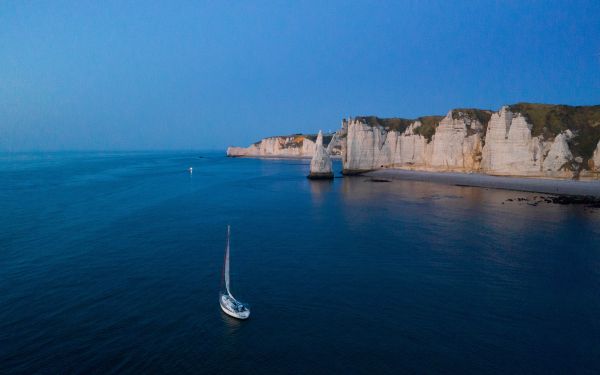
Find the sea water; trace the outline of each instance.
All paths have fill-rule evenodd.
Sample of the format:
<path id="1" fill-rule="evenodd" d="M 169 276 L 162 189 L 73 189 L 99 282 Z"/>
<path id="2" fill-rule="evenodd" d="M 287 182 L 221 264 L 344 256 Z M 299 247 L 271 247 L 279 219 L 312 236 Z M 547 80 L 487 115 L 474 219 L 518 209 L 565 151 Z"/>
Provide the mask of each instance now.
<path id="1" fill-rule="evenodd" d="M 600 209 L 549 204 L 530 205 L 516 198 L 531 198 L 537 194 L 409 181 L 376 182 L 367 177 L 337 178 L 332 181 L 309 181 L 307 160 L 230 159 L 214 152 L 128 153 L 28 153 L 0 155 L 0 373 L 51 374 L 235 373 L 240 374 L 294 373 L 304 374 L 333 373 L 394 374 L 401 373 L 590 373 L 600 371 Z M 247 321 L 237 321 L 222 313 L 218 301 L 227 223 L 232 227 L 231 267 L 233 296 L 251 304 L 252 317 Z"/>

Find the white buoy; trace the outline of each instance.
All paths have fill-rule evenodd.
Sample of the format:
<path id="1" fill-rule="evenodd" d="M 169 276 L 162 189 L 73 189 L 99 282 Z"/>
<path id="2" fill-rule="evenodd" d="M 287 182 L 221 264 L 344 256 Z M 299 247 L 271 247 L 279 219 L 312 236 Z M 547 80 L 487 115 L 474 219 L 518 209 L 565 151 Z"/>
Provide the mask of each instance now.
<path id="1" fill-rule="evenodd" d="M 189 167 L 189 170 L 190 176 L 193 172 L 193 168 L 191 167 Z"/>

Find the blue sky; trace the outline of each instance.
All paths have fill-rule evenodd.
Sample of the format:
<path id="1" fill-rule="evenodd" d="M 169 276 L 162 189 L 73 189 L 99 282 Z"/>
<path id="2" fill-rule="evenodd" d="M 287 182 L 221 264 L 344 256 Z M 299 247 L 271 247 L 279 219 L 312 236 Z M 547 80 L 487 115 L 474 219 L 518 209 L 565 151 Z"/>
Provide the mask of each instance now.
<path id="1" fill-rule="evenodd" d="M 600 104 L 600 1 L 296 1 L 129 2 L 125 1 L 0 1 L 0 150 L 60 150 L 219 149 L 231 144 L 245 145 L 265 136 L 335 129 L 343 116 L 368 114 L 408 117 L 444 113 L 455 106 L 497 109 L 504 104 L 522 101 L 581 105 Z"/>

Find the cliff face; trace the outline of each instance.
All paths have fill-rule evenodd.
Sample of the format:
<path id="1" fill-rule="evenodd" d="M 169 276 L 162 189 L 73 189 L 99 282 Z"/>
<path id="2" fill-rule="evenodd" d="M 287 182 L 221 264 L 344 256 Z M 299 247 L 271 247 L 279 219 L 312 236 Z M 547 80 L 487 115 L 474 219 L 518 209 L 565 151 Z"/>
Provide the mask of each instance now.
<path id="1" fill-rule="evenodd" d="M 482 138 L 484 129 L 484 125 L 479 121 L 477 117 L 461 112 L 450 111 L 446 116 L 439 124 L 431 141 L 432 154 L 430 164 L 433 168 L 460 171 L 467 171 L 479 169 L 481 161 L 482 149 Z"/>
<path id="2" fill-rule="evenodd" d="M 482 165 L 483 171 L 490 174 L 505 175 L 540 175 L 542 171 L 542 162 L 553 142 L 545 143 L 538 137 L 532 137 L 531 132 L 532 127 L 526 120 L 524 116 L 510 112 L 507 107 L 503 107 L 499 112 L 493 114 L 489 123 L 483 150 Z"/>
<path id="3" fill-rule="evenodd" d="M 595 150 L 592 158 L 590 164 L 589 162 L 590 168 L 590 169 L 596 172 L 600 172 L 600 141 L 599 141 Z"/>
<path id="4" fill-rule="evenodd" d="M 265 138 L 258 142 L 248 147 L 229 147 L 227 150 L 227 156 L 234 157 L 293 157 L 308 158 L 312 157 L 315 152 L 317 135 L 307 135 L 297 134 L 288 136 L 280 136 Z M 323 145 L 327 148 L 331 155 L 340 155 L 341 151 L 341 147 L 336 139 L 337 144 L 331 142 L 334 137 L 330 135 L 323 137 Z"/>
<path id="5" fill-rule="evenodd" d="M 341 155 L 344 173 L 351 174 L 382 168 L 397 168 L 434 171 L 476 172 L 497 175 L 573 178 L 600 178 L 600 106 L 573 106 L 521 103 L 503 107 L 497 112 L 475 109 L 457 109 L 449 111 L 445 116 L 427 116 L 412 120 L 399 118 L 382 119 L 372 116 L 343 120 L 341 129 L 333 135 L 323 136 L 323 145 L 328 155 L 333 156 Z M 272 157 L 312 157 L 315 152 L 317 135 L 297 135 L 266 138 L 246 148 L 230 147 L 227 151 L 227 156 Z"/>
<path id="6" fill-rule="evenodd" d="M 478 119 L 461 112 L 457 114 L 451 110 L 439 123 L 432 137 L 428 139 L 428 132 L 420 131 L 426 125 L 420 120 L 412 122 L 406 128 L 388 129 L 380 125 L 370 126 L 360 120 L 352 119 L 344 122 L 344 127 L 347 132 L 347 140 L 342 157 L 345 172 L 350 173 L 386 167 L 404 167 L 414 169 L 425 169 L 455 171 L 469 171 L 480 167 L 482 143 L 481 137 L 484 127 Z"/>
<path id="7" fill-rule="evenodd" d="M 472 109 L 453 110 L 436 123 L 433 117 L 410 120 L 397 119 L 393 121 L 363 117 L 343 121 L 342 133 L 347 134 L 342 143 L 342 156 L 344 172 L 349 174 L 386 167 L 439 171 L 480 172 L 495 175 L 503 175 L 570 178 L 582 176 L 587 177 L 596 175 L 600 170 L 600 106 L 590 107 L 578 107 L 520 104 L 509 107 L 503 107 L 497 112 Z"/>

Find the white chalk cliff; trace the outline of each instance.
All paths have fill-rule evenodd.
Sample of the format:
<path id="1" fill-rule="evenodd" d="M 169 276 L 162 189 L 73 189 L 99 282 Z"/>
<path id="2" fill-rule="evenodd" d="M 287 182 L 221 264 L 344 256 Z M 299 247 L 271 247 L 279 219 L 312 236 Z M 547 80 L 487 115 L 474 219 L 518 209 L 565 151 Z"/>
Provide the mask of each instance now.
<path id="1" fill-rule="evenodd" d="M 428 116 L 413 120 L 396 118 L 382 119 L 373 116 L 344 119 L 340 130 L 323 140 L 325 153 L 330 157 L 341 155 L 344 174 L 353 174 L 381 168 L 395 168 L 434 171 L 447 171 L 496 175 L 571 178 L 600 178 L 600 106 L 571 106 L 524 103 L 501 107 L 498 112 L 474 109 L 458 109 L 449 111 L 445 116 Z M 266 138 L 247 148 L 231 147 L 227 150 L 228 156 L 277 157 L 312 157 L 317 149 L 315 135 L 299 135 Z"/>
<path id="2" fill-rule="evenodd" d="M 418 129 L 423 126 L 422 121 L 415 121 L 403 130 L 387 130 L 380 126 L 371 126 L 355 119 L 346 120 L 343 125 L 347 132 L 346 143 L 342 157 L 345 172 L 350 173 L 387 167 L 401 167 L 413 169 L 456 171 L 469 171 L 479 168 L 482 147 L 481 136 L 484 127 L 478 120 L 465 116 L 454 118 L 451 110 L 440 122 L 436 132 L 430 142 L 425 136 L 418 133 Z"/>
<path id="3" fill-rule="evenodd" d="M 481 160 L 482 146 L 482 135 L 484 127 L 479 120 L 462 113 L 457 113 L 456 119 L 451 110 L 440 123 L 432 140 L 432 155 L 430 164 L 433 168 L 445 170 L 464 171 L 479 169 Z"/>
<path id="4" fill-rule="evenodd" d="M 568 130 L 556 136 L 553 142 L 551 143 L 549 151 L 545 157 L 542 166 L 542 171 L 549 172 L 555 172 L 565 168 L 573 160 L 573 156 L 569 148 L 568 142 L 573 136 L 572 131 Z"/>
<path id="5" fill-rule="evenodd" d="M 316 141 L 315 150 L 314 154 L 311 160 L 310 167 L 310 173 L 308 177 L 311 178 L 316 179 L 333 178 L 332 166 L 332 162 L 326 150 L 323 146 L 323 137 L 321 131 L 319 131 Z"/>
<path id="6" fill-rule="evenodd" d="M 600 172 L 600 141 L 599 141 L 594 152 L 591 165 L 592 165 L 592 169 L 597 172 Z"/>
<path id="7" fill-rule="evenodd" d="M 296 135 L 271 137 L 265 138 L 258 142 L 248 147 L 228 147 L 227 152 L 227 156 L 234 157 L 287 157 L 310 158 L 314 155 L 316 148 L 315 136 L 297 134 Z M 335 144 L 329 142 L 327 148 L 331 147 L 330 152 L 331 155 L 339 155 L 341 152 L 339 142 L 336 138 Z M 327 137 L 333 140 L 335 138 Z"/>
<path id="8" fill-rule="evenodd" d="M 590 175 L 590 171 L 584 170 L 582 157 L 574 157 L 569 144 L 576 135 L 569 129 L 562 131 L 554 137 L 532 136 L 533 126 L 522 113 L 514 113 L 507 107 L 503 107 L 497 112 L 492 114 L 488 121 L 480 121 L 471 109 L 464 112 L 460 110 L 450 111 L 438 124 L 434 125 L 434 133 L 428 140 L 419 129 L 423 124 L 419 121 L 414 121 L 404 129 L 395 129 L 373 124 L 369 125 L 360 118 L 345 120 L 343 124 L 343 131 L 347 133 L 342 150 L 343 172 L 350 174 L 381 168 L 394 168 L 436 171 L 476 172 L 497 175 L 570 178 Z M 600 171 L 600 141 L 589 164 Z"/>
<path id="9" fill-rule="evenodd" d="M 489 121 L 482 158 L 482 170 L 488 174 L 503 175 L 528 175 L 537 176 L 542 174 L 543 158 L 545 143 L 538 137 L 532 137 L 531 133 L 532 125 L 527 122 L 524 116 L 510 112 L 508 107 L 502 107 L 498 113 L 494 113 Z M 558 168 L 550 170 L 555 173 Z"/>

